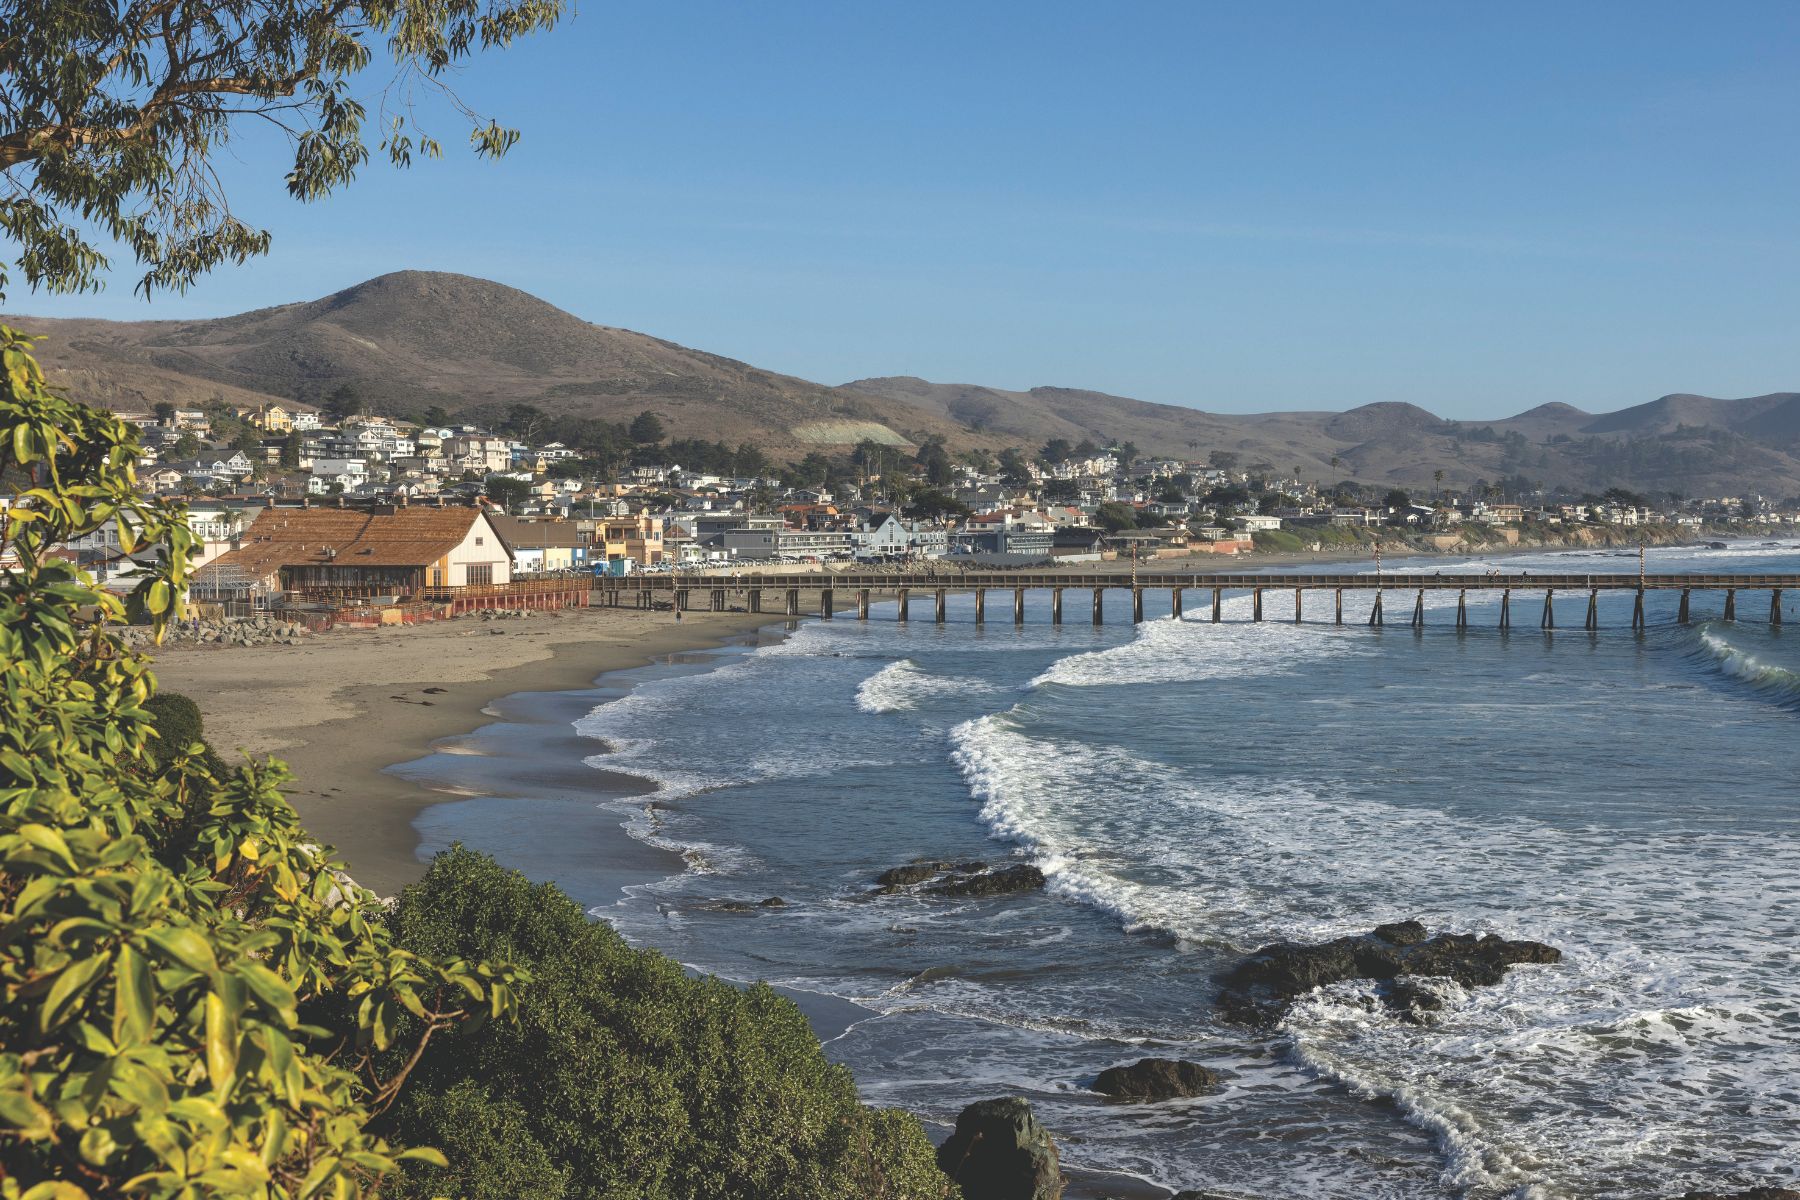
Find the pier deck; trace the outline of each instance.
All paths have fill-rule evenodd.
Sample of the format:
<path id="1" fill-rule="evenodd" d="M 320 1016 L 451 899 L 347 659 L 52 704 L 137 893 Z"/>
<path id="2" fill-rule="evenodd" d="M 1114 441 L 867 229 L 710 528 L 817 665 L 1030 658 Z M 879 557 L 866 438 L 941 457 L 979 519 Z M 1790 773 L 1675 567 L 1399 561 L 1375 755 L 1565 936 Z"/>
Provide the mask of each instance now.
<path id="1" fill-rule="evenodd" d="M 1800 590 L 1800 574 L 1533 573 L 1500 571 L 1472 574 L 1424 573 L 1235 573 L 1151 571 L 924 571 L 903 572 L 827 571 L 788 574 L 751 571 L 676 572 L 597 578 L 594 586 L 602 605 L 653 607 L 665 596 L 678 608 L 689 609 L 698 595 L 716 612 L 726 609 L 732 596 L 743 597 L 750 612 L 764 612 L 764 595 L 773 591 L 781 598 L 781 614 L 806 616 L 801 596 L 814 595 L 819 618 L 834 618 L 839 595 L 854 597 L 856 618 L 867 620 L 875 597 L 897 600 L 896 619 L 910 620 L 913 594 L 929 594 L 935 622 L 946 621 L 946 597 L 952 592 L 975 594 L 975 621 L 985 622 L 988 591 L 1011 591 L 1013 623 L 1025 623 L 1027 592 L 1050 592 L 1052 624 L 1062 624 L 1066 590 L 1091 590 L 1093 624 L 1103 624 L 1106 592 L 1121 589 L 1130 595 L 1133 622 L 1145 620 L 1145 591 L 1169 591 L 1171 613 L 1181 615 L 1185 592 L 1211 592 L 1211 621 L 1220 622 L 1225 592 L 1249 592 L 1252 598 L 1252 622 L 1264 621 L 1266 592 L 1293 592 L 1293 621 L 1304 621 L 1306 592 L 1330 592 L 1332 623 L 1345 624 L 1344 592 L 1373 592 L 1366 623 L 1384 625 L 1383 598 L 1390 592 L 1414 593 L 1410 625 L 1425 625 L 1425 592 L 1457 592 L 1455 626 L 1468 627 L 1467 593 L 1500 593 L 1499 628 L 1511 629 L 1514 593 L 1543 594 L 1540 628 L 1556 629 L 1555 596 L 1586 593 L 1585 629 L 1599 629 L 1599 594 L 1625 592 L 1634 596 L 1631 627 L 1646 627 L 1645 596 L 1652 591 L 1679 592 L 1678 623 L 1689 622 L 1691 594 L 1697 590 L 1724 593 L 1723 620 L 1736 620 L 1739 592 L 1769 593 L 1768 623 L 1782 625 L 1784 592 Z"/>

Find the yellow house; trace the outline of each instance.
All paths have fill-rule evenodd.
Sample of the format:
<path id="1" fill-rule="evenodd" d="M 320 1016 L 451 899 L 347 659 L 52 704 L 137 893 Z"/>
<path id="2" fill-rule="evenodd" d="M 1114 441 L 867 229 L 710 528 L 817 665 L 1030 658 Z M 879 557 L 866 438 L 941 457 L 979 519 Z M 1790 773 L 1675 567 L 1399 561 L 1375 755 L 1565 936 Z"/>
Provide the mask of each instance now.
<path id="1" fill-rule="evenodd" d="M 629 559 L 641 566 L 657 564 L 664 560 L 664 541 L 663 518 L 645 513 L 629 516 L 609 518 L 601 522 L 601 535 L 607 562 Z"/>
<path id="2" fill-rule="evenodd" d="M 250 419 L 252 423 L 271 433 L 283 433 L 290 432 L 294 425 L 292 412 L 281 405 L 266 405 Z"/>

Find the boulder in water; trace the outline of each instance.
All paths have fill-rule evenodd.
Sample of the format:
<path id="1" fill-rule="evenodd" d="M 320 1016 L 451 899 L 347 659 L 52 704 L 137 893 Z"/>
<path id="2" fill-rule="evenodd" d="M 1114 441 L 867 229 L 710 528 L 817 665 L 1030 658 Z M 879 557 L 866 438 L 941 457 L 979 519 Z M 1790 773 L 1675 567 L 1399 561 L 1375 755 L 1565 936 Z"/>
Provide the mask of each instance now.
<path id="1" fill-rule="evenodd" d="M 1145 1058 L 1134 1064 L 1109 1068 L 1098 1074 L 1093 1089 L 1114 1100 L 1137 1103 L 1149 1103 L 1196 1096 L 1215 1090 L 1223 1078 L 1217 1072 L 1191 1061 L 1156 1058 Z"/>
<path id="2" fill-rule="evenodd" d="M 1046 884 L 1046 878 L 1040 868 L 1027 864 L 1018 864 L 997 869 L 972 872 L 955 871 L 943 880 L 926 888 L 931 895 L 951 897 L 976 897 L 1006 895 L 1042 889 Z"/>
<path id="3" fill-rule="evenodd" d="M 1556 948 L 1538 942 L 1506 939 L 1493 935 L 1440 934 L 1432 938 L 1418 921 L 1408 921 L 1379 926 L 1369 934 L 1348 936 L 1317 944 L 1279 943 L 1261 948 L 1220 977 L 1223 988 L 1218 1004 L 1231 1017 L 1252 1023 L 1265 1023 L 1278 1017 L 1288 1003 L 1321 987 L 1349 980 L 1369 980 L 1386 983 L 1407 976 L 1447 977 L 1466 987 L 1493 985 L 1514 965 L 1557 963 L 1562 955 Z M 1422 989 L 1403 990 L 1400 1000 L 1409 1012 L 1431 1006 Z"/>
<path id="4" fill-rule="evenodd" d="M 876 880 L 877 885 L 884 887 L 906 887 L 923 882 L 950 870 L 955 864 L 942 860 L 919 859 L 883 872 Z"/>
<path id="5" fill-rule="evenodd" d="M 1035 1117 L 1029 1102 L 1021 1098 L 1001 1098 L 972 1103 L 959 1114 L 953 1134 L 936 1152 L 940 1169 L 959 1185 L 966 1200 L 1060 1200 L 1064 1189 L 1058 1153 L 1052 1138 Z"/>

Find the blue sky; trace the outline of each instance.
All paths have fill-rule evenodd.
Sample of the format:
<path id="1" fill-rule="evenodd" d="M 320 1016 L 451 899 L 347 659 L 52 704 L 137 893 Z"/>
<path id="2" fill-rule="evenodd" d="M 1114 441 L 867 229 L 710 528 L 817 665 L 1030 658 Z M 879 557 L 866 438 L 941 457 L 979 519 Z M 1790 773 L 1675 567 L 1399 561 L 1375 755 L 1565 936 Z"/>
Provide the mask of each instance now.
<path id="1" fill-rule="evenodd" d="M 1222 411 L 1342 407 L 1402 399 L 1450 416 L 1501 416 L 1552 400 L 1604 411 L 1680 390 L 1731 396 L 1800 388 L 1800 5 L 1768 4 L 1118 3 L 590 4 L 558 31 L 473 62 L 456 81 L 464 98 L 526 134 L 501 165 L 474 161 L 449 110 L 429 118 L 450 150 L 404 174 L 371 164 L 351 189 L 311 206 L 285 197 L 279 144 L 240 138 L 225 173 L 240 214 L 275 231 L 273 255 L 145 304 L 123 269 L 101 297 L 8 296 L 9 311 L 130 318 L 212 315 L 318 296 L 388 270 L 424 268 L 479 274 L 527 290 L 577 314 L 829 383 L 887 373 L 1008 387 L 1075 386 Z"/>

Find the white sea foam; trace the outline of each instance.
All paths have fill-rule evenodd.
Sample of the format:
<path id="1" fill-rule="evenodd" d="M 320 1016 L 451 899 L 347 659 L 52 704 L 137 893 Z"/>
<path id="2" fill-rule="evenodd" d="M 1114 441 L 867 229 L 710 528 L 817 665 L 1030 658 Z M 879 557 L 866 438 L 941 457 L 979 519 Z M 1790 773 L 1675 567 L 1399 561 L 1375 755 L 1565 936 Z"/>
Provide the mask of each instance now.
<path id="1" fill-rule="evenodd" d="M 1301 625 L 1273 620 L 1247 625 L 1241 622 L 1251 613 L 1251 598 L 1234 596 L 1226 601 L 1225 616 L 1233 623 L 1230 629 L 1197 619 L 1148 621 L 1140 625 L 1133 640 L 1123 645 L 1062 658 L 1029 682 L 1030 688 L 1053 684 L 1074 687 L 1091 687 L 1198 681 L 1256 674 L 1289 673 L 1320 657 L 1368 652 L 1367 644 L 1345 635 L 1352 631 L 1324 625 Z M 1266 607 L 1278 602 L 1274 596 L 1265 594 Z"/>
<path id="2" fill-rule="evenodd" d="M 994 691 L 993 686 L 978 679 L 930 674 L 911 659 L 901 659 L 887 665 L 859 684 L 854 701 L 860 710 L 874 715 L 913 710 L 934 697 L 954 695 L 974 695 Z"/>
<path id="3" fill-rule="evenodd" d="M 1543 1178 L 1594 1179 L 1654 1146 L 1723 1148 L 1734 1104 L 1800 1116 L 1800 1099 L 1779 1079 L 1800 1049 L 1792 986 L 1768 991 L 1770 978 L 1796 978 L 1798 916 L 1785 897 L 1800 880 L 1800 847 L 1732 834 L 1688 835 L 1672 846 L 1650 831 L 1558 829 L 1517 817 L 1465 818 L 1294 781 L 1239 782 L 1159 763 L 1118 747 L 1045 740 L 1026 733 L 1016 712 L 970 721 L 953 731 L 954 753 L 990 831 L 1027 849 L 1049 876 L 1053 893 L 1109 911 L 1128 929 L 1160 928 L 1190 941 L 1226 940 L 1245 948 L 1280 938 L 1314 940 L 1369 928 L 1376 921 L 1419 914 L 1435 927 L 1541 938 L 1566 950 L 1562 966 L 1515 970 L 1501 986 L 1473 991 L 1427 1035 L 1335 993 L 1296 1007 L 1287 1024 L 1297 1060 L 1325 1077 L 1391 1100 L 1440 1143 L 1450 1184 L 1467 1196 L 1561 1196 Z M 1792 1165 L 1751 1132 L 1730 1149 L 1742 1170 L 1778 1172 Z"/>

